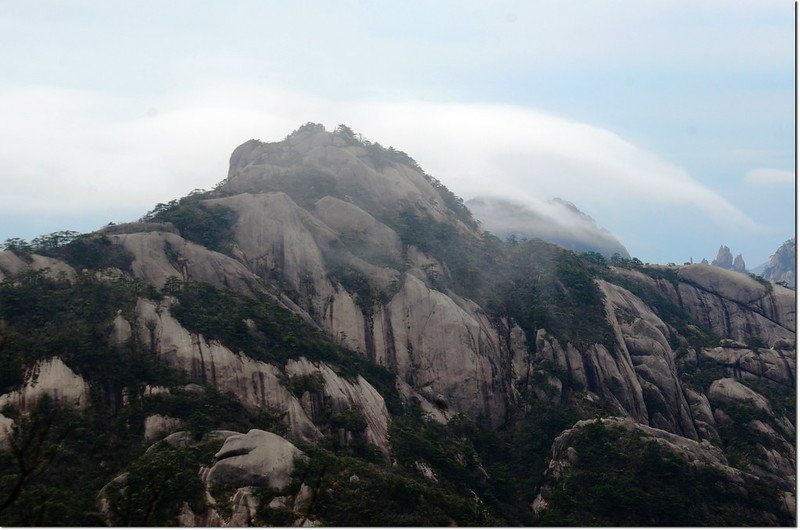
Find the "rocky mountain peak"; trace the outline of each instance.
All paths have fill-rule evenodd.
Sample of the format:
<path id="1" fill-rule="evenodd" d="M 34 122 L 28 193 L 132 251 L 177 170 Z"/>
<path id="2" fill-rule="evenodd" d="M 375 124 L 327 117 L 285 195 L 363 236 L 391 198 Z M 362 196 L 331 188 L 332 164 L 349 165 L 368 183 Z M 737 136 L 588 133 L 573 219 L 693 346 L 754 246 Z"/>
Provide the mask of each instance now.
<path id="1" fill-rule="evenodd" d="M 228 177 L 216 190 L 224 194 L 284 192 L 300 207 L 310 207 L 322 197 L 331 197 L 354 204 L 378 219 L 392 218 L 409 209 L 438 222 L 455 222 L 462 230 L 476 230 L 477 225 L 461 200 L 457 198 L 436 179 L 426 174 L 413 159 L 401 151 L 368 141 L 343 124 L 333 131 L 328 131 L 320 124 L 307 123 L 279 142 L 265 142 L 250 140 L 236 148 L 231 156 Z"/>

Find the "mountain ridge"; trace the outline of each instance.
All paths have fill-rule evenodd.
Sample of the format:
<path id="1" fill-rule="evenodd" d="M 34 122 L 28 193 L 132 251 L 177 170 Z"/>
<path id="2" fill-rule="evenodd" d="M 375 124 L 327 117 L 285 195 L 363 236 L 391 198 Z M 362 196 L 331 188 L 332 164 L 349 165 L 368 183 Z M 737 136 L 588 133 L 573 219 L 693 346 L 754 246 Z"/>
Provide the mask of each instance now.
<path id="1" fill-rule="evenodd" d="M 309 123 L 279 142 L 247 141 L 233 152 L 228 178 L 215 189 L 159 205 L 138 222 L 33 247 L 17 243 L 0 253 L 0 320 L 7 370 L 0 375 L 0 399 L 14 406 L 0 421 L 21 428 L 37 408 L 27 397 L 37 385 L 33 372 L 49 374 L 60 361 L 69 372 L 43 378 L 39 390 L 58 399 L 58 379 L 84 381 L 82 414 L 130 415 L 128 448 L 93 479 L 105 522 L 208 524 L 282 523 L 376 524 L 396 513 L 395 524 L 501 524 L 672 523 L 668 509 L 653 523 L 642 513 L 591 489 L 599 505 L 611 502 L 621 516 L 576 511 L 573 520 L 553 498 L 582 484 L 583 466 L 568 470 L 569 446 L 555 450 L 555 438 L 582 420 L 613 416 L 642 425 L 650 437 L 714 446 L 735 470 L 723 485 L 705 484 L 703 504 L 720 524 L 737 520 L 736 506 L 713 500 L 740 484 L 759 501 L 746 509 L 747 522 L 772 525 L 793 520 L 794 481 L 786 475 L 794 463 L 793 382 L 796 373 L 794 291 L 707 265 L 645 266 L 638 260 L 572 252 L 542 241 L 502 241 L 481 229 L 463 202 L 404 153 L 363 140 L 343 125 L 333 132 Z M 122 508 L 140 503 L 135 487 L 161 458 L 163 468 L 178 472 L 228 466 L 225 475 L 205 474 L 160 500 L 158 519 Z M 285 469 L 292 478 L 282 493 L 263 489 L 261 463 L 273 453 L 258 444 L 287 448 L 258 430 L 281 436 L 308 458 Z M 72 321 L 76 340 L 97 345 L 99 369 L 76 348 L 56 348 L 69 338 Z M 670 445 L 664 449 L 675 466 L 659 471 L 679 477 L 690 460 Z M 247 457 L 234 461 L 218 444 L 246 445 Z M 609 446 L 634 443 L 612 425 Z M 72 315 L 71 300 L 85 300 L 86 315 Z M 0 520 L 25 521 L 26 513 L 11 509 Z M 170 434 L 152 450 L 144 444 L 145 424 L 149 440 Z M 630 483 L 616 482 L 634 498 Z M 594 451 L 579 443 L 573 451 Z"/>

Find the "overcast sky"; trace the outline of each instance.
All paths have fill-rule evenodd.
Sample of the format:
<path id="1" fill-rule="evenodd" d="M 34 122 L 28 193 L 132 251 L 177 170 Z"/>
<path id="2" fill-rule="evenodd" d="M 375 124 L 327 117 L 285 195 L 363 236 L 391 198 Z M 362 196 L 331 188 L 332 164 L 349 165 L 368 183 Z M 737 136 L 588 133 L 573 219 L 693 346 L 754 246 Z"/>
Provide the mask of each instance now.
<path id="1" fill-rule="evenodd" d="M 714 257 L 720 244 L 726 244 L 752 267 L 766 260 L 794 231 L 794 6 L 792 0 L 705 0 L 413 2 L 113 1 L 0 1 L 0 241 L 10 237 L 28 238 L 62 229 L 89 231 L 108 223 L 135 220 L 155 205 L 224 179 L 231 150 L 249 138 L 277 142 L 305 121 L 321 122 L 330 129 L 344 122 L 371 140 L 402 149 L 464 199 L 489 192 L 530 202 L 558 197 L 571 201 L 618 237 L 632 255 L 653 263 Z"/>

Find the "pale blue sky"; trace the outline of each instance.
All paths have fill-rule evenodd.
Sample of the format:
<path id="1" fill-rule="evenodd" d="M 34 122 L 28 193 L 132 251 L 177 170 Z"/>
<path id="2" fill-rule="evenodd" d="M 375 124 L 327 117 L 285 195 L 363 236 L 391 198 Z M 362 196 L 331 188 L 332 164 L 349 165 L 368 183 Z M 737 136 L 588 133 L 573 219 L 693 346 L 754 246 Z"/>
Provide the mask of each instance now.
<path id="1" fill-rule="evenodd" d="M 427 170 L 465 198 L 489 192 L 536 200 L 559 196 L 572 201 L 619 237 L 632 254 L 652 263 L 712 257 L 723 242 L 755 267 L 794 233 L 794 6 L 792 0 L 738 2 L 731 0 L 436 2 L 121 2 L 0 1 L 0 183 L 0 240 L 14 236 L 29 238 L 59 229 L 92 230 L 107 222 L 133 220 L 153 206 L 199 187 L 211 187 L 225 176 L 228 156 L 235 146 L 248 139 L 279 140 L 303 122 L 347 123 L 370 139 L 405 150 Z"/>

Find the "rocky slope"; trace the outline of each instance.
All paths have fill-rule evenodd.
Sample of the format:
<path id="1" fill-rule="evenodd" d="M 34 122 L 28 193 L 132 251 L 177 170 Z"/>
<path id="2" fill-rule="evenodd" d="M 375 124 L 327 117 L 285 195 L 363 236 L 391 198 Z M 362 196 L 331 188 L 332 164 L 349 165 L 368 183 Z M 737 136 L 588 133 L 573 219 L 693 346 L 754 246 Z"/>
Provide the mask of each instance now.
<path id="1" fill-rule="evenodd" d="M 345 126 L 331 132 L 309 123 L 278 143 L 247 142 L 233 152 L 228 178 L 216 189 L 160 205 L 140 222 L 110 227 L 51 248 L 12 248 L 0 253 L 0 362 L 1 429 L 8 452 L 0 461 L 11 481 L 0 521 L 46 524 L 67 508 L 47 508 L 35 522 L 21 507 L 46 490 L 57 497 L 67 495 L 43 475 L 27 476 L 25 458 L 40 459 L 40 453 L 15 458 L 13 450 L 27 436 L 45 448 L 70 424 L 95 433 L 91 443 L 69 450 L 97 454 L 102 465 L 88 475 L 85 495 L 70 502 L 73 520 L 119 524 L 380 523 L 391 512 L 396 524 L 531 524 L 536 521 L 586 525 L 592 518 L 564 519 L 563 506 L 552 502 L 567 446 L 555 437 L 580 419 L 603 416 L 626 431 L 669 441 L 664 450 L 678 453 L 677 470 L 699 459 L 721 473 L 755 481 L 761 500 L 746 510 L 758 524 L 779 524 L 793 517 L 795 438 L 796 317 L 794 291 L 714 266 L 653 267 L 619 257 L 610 266 L 599 254 L 581 255 L 541 241 L 503 242 L 481 228 L 461 201 L 402 152 L 360 140 Z M 733 521 L 735 509 L 711 500 L 709 525 Z M 236 479 L 217 480 L 221 462 L 251 461 Z M 285 443 L 308 457 L 286 468 Z M 678 523 L 679 498 L 659 522 Z M 64 473 L 76 471 L 74 459 L 48 463 Z M 99 497 L 105 503 L 98 519 L 85 519 Z M 150 507 L 138 491 L 162 491 Z M 280 484 L 271 462 L 283 462 Z M 122 433 L 109 439 L 107 428 Z"/>

